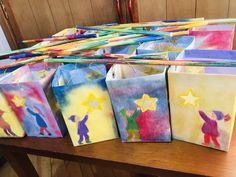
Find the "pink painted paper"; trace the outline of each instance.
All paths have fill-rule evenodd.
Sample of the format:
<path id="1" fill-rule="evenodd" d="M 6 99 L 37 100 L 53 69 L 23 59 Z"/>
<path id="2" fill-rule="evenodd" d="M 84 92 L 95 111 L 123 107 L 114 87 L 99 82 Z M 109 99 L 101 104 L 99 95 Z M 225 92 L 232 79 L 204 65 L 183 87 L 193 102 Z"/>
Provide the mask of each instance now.
<path id="1" fill-rule="evenodd" d="M 54 116 L 44 91 L 44 89 L 46 90 L 50 81 L 51 81 L 53 75 L 56 70 L 55 66 L 51 67 L 43 64 L 43 63 L 37 64 L 24 66 L 13 72 L 7 75 L 0 81 L 0 85 L 2 92 L 11 108 L 15 113 L 18 119 L 21 123 L 28 136 L 45 137 L 63 137 L 62 133 L 58 124 L 58 118 Z"/>
<path id="2" fill-rule="evenodd" d="M 206 49 L 225 50 L 232 50 L 233 46 L 234 31 L 235 27 L 234 25 L 205 25 L 207 26 L 198 27 L 193 29 L 190 33 L 191 36 L 195 36 L 195 49 Z"/>

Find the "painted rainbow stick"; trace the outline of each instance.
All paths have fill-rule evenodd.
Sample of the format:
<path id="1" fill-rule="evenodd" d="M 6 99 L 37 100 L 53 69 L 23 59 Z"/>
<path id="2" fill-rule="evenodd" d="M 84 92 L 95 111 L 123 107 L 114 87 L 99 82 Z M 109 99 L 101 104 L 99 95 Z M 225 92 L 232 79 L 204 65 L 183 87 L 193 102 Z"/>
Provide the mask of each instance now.
<path id="1" fill-rule="evenodd" d="M 217 60 L 218 61 L 211 60 L 213 61 L 205 60 L 207 61 L 202 60 L 200 61 L 180 60 L 170 60 L 162 59 L 158 60 L 146 59 L 141 60 L 139 59 L 95 59 L 73 58 L 67 59 L 69 58 L 62 58 L 58 59 L 54 58 L 47 58 L 49 59 L 45 59 L 44 62 L 67 63 L 89 64 L 95 63 L 106 64 L 122 64 L 141 65 L 155 65 L 174 66 L 194 66 L 213 67 L 236 67 L 236 61 L 231 61 L 233 60 L 228 61 L 222 60 L 223 61 Z"/>

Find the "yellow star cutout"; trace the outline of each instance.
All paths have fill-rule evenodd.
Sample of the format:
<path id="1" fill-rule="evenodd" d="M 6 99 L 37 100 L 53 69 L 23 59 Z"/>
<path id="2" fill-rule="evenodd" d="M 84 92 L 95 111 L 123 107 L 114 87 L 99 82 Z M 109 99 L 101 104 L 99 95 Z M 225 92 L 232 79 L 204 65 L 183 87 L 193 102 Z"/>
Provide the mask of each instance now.
<path id="1" fill-rule="evenodd" d="M 156 103 L 158 100 L 158 98 L 153 98 L 151 97 L 147 94 L 143 94 L 142 98 L 134 101 L 134 103 L 138 105 L 141 109 L 142 112 L 144 112 L 148 110 L 156 110 Z"/>
<path id="2" fill-rule="evenodd" d="M 24 107 L 26 100 L 23 98 L 17 95 L 15 95 L 12 100 L 14 103 L 16 107 Z"/>
<path id="3" fill-rule="evenodd" d="M 184 100 L 183 105 L 184 106 L 190 105 L 195 106 L 197 105 L 200 98 L 200 97 L 195 94 L 192 89 L 188 89 L 187 92 L 186 92 L 179 96 Z"/>
<path id="4" fill-rule="evenodd" d="M 101 110 L 102 109 L 101 105 L 103 101 L 104 103 L 104 97 L 97 98 L 97 97 L 92 94 L 89 94 L 89 95 L 86 101 L 81 104 L 87 107 L 87 111 L 90 112 L 91 112 L 97 109 L 97 110 Z"/>

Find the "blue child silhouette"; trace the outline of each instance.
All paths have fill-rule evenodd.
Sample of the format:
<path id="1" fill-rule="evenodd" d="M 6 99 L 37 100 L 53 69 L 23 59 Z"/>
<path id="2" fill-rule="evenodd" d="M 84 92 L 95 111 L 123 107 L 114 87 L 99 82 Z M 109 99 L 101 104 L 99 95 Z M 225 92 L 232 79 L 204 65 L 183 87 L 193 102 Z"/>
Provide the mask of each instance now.
<path id="1" fill-rule="evenodd" d="M 31 115 L 35 117 L 37 125 L 39 126 L 40 130 L 40 134 L 43 135 L 44 135 L 45 130 L 48 134 L 50 136 L 51 134 L 47 128 L 47 125 L 42 116 L 41 112 L 37 107 L 33 107 L 33 110 L 32 110 L 29 108 L 27 108 L 27 110 Z"/>
<path id="2" fill-rule="evenodd" d="M 91 143 L 91 141 L 90 141 L 88 133 L 89 131 L 88 126 L 87 128 L 86 123 L 88 119 L 88 115 L 86 112 L 86 114 L 82 120 L 77 116 L 75 115 L 70 116 L 69 119 L 70 121 L 74 122 L 78 122 L 77 133 L 79 135 L 79 139 L 78 143 L 80 144 L 84 144 L 82 143 L 85 138 L 86 143 Z"/>

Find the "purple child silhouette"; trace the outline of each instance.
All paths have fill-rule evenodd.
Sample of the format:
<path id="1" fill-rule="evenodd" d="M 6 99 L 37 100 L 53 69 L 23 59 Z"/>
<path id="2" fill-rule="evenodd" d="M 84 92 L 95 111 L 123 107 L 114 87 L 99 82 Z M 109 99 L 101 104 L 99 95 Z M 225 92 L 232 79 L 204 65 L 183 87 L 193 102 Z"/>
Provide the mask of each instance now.
<path id="1" fill-rule="evenodd" d="M 87 128 L 86 123 L 88 119 L 88 114 L 86 114 L 84 118 L 81 121 L 80 118 L 78 116 L 74 115 L 70 116 L 69 119 L 70 120 L 73 122 L 77 122 L 78 120 L 78 124 L 77 133 L 79 135 L 79 139 L 78 143 L 80 144 L 84 144 L 82 143 L 85 138 L 86 143 L 91 143 L 91 141 L 90 141 L 88 133 L 89 131 L 88 126 Z"/>

